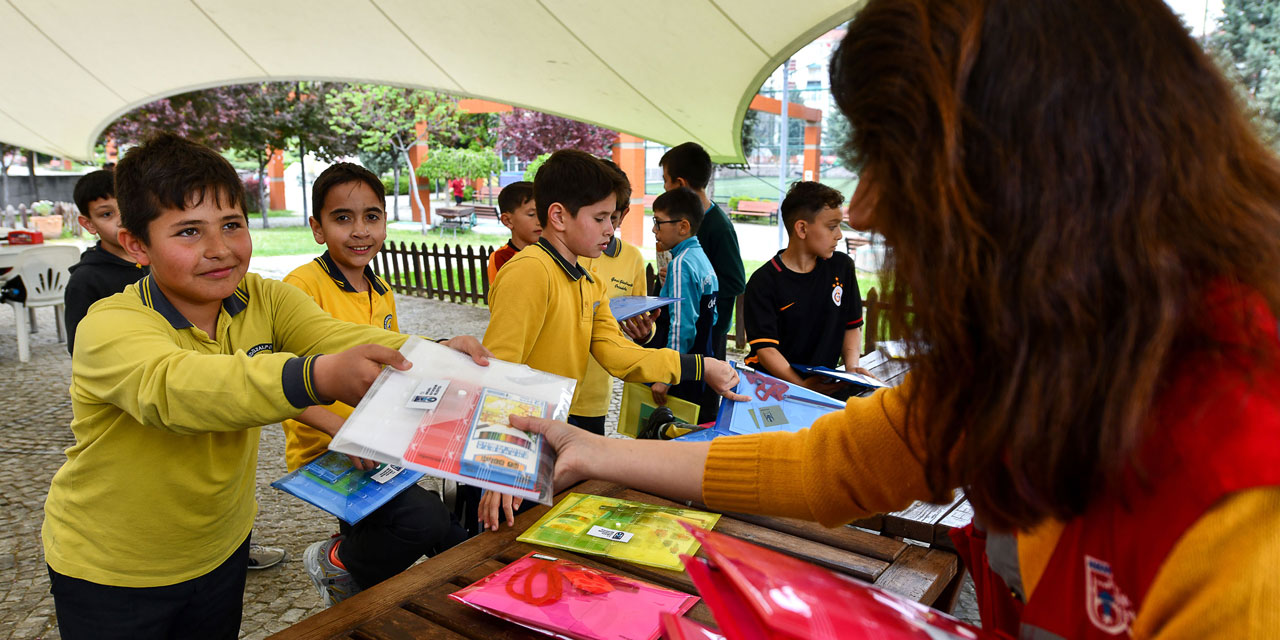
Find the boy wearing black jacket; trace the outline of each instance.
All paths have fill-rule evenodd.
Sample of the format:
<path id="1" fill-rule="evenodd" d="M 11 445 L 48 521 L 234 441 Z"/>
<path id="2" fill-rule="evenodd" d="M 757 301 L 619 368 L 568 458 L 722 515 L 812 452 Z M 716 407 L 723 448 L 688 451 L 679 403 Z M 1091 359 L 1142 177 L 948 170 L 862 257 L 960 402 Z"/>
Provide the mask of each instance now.
<path id="1" fill-rule="evenodd" d="M 148 273 L 148 269 L 134 262 L 116 239 L 119 228 L 119 212 L 114 192 L 114 176 L 112 170 L 98 170 L 85 175 L 76 184 L 72 195 L 79 212 L 78 222 L 85 230 L 100 237 L 98 243 L 83 253 L 80 262 L 70 268 L 71 276 L 64 294 L 64 305 L 68 352 L 72 354 L 76 328 L 94 302 L 119 292 Z"/>

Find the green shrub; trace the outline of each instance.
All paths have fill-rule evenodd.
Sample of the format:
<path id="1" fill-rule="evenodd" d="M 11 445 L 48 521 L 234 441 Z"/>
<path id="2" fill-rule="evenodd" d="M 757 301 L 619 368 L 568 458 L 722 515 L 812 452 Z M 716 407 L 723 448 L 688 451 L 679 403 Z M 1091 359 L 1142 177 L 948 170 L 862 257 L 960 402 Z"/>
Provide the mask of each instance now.
<path id="1" fill-rule="evenodd" d="M 394 181 L 393 177 L 383 177 L 382 180 L 386 194 L 391 195 L 410 195 L 410 180 L 406 175 L 401 175 L 398 194 L 394 188 Z"/>
<path id="2" fill-rule="evenodd" d="M 729 199 L 728 207 L 730 211 L 737 209 L 740 202 L 747 201 L 759 201 L 759 198 L 747 196 L 734 196 Z"/>

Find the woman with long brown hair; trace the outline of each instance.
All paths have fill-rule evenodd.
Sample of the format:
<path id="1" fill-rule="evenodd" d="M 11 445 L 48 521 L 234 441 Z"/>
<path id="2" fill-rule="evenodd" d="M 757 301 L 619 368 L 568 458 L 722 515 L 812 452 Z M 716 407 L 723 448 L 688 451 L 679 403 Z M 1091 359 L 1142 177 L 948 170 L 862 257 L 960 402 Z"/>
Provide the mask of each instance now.
<path id="1" fill-rule="evenodd" d="M 603 440 L 554 423 L 529 421 L 559 449 L 558 481 L 598 477 L 728 510 L 807 518 L 833 526 L 873 512 L 898 510 L 916 499 L 945 500 L 952 487 L 963 487 L 985 531 L 970 529 L 962 545 L 983 583 L 1008 586 L 982 594 L 984 625 L 1027 637 L 1255 637 L 1275 634 L 1280 622 L 1280 353 L 1275 314 L 1280 307 L 1280 167 L 1251 127 L 1228 84 L 1161 0 L 871 0 L 855 20 L 831 63 L 832 93 L 853 129 L 849 150 L 863 177 L 849 207 L 850 224 L 882 233 L 890 250 L 884 275 L 888 288 L 912 303 L 914 314 L 893 319 L 908 330 L 912 373 L 902 386 L 857 399 L 798 434 L 773 433 L 686 444 Z"/>

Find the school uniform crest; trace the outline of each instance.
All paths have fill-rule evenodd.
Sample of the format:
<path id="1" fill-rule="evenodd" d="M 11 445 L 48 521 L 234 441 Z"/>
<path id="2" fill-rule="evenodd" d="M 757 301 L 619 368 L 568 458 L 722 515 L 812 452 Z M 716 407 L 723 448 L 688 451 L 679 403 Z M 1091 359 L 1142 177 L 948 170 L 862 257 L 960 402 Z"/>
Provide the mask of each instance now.
<path id="1" fill-rule="evenodd" d="M 835 306 L 840 307 L 843 295 L 843 288 L 838 277 L 837 276 L 833 285 L 831 297 Z"/>
<path id="2" fill-rule="evenodd" d="M 1129 598 L 1122 593 L 1114 581 L 1112 569 L 1109 563 L 1086 555 L 1084 559 L 1086 578 L 1086 608 L 1089 620 L 1098 629 L 1108 634 L 1117 635 L 1126 632 L 1135 616 Z"/>
<path id="3" fill-rule="evenodd" d="M 383 329 L 389 330 L 391 327 L 392 318 L 393 318 L 392 314 L 388 314 L 384 317 L 383 324 Z"/>
<path id="4" fill-rule="evenodd" d="M 258 353 L 264 351 L 273 351 L 273 343 L 261 343 L 249 349 L 246 353 L 247 356 L 252 357 Z"/>

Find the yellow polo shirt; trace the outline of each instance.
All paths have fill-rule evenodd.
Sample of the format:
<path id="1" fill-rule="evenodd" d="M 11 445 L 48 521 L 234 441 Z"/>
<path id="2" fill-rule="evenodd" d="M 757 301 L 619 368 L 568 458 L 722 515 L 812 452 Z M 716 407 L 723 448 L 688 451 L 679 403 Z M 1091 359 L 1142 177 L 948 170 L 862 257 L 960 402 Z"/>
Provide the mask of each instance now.
<path id="1" fill-rule="evenodd" d="M 599 258 L 581 258 L 581 265 L 593 274 L 594 278 L 604 284 L 607 295 L 610 299 L 625 296 L 646 296 L 645 261 L 639 249 L 615 237 Z M 608 413 L 612 378 L 594 358 L 589 358 L 575 409 L 575 415 L 590 417 L 604 416 Z"/>
<path id="2" fill-rule="evenodd" d="M 66 450 L 67 460 L 54 475 L 46 502 L 42 536 L 46 563 L 58 573 L 100 584 L 128 587 L 154 587 L 174 584 L 204 575 L 228 559 L 251 531 L 256 510 L 254 497 L 260 425 L 278 422 L 320 402 L 314 391 L 313 358 L 371 342 L 399 349 L 406 336 L 333 319 L 297 288 L 250 273 L 223 303 L 212 338 L 186 320 L 165 297 L 150 275 L 92 306 L 78 328 L 70 388 L 75 444 Z"/>
<path id="3" fill-rule="evenodd" d="M 627 339 L 610 311 L 605 287 L 577 264 L 569 262 L 544 238 L 522 250 L 501 268 L 490 292 L 491 319 L 482 343 L 498 358 L 578 380 L 570 413 L 582 415 L 577 408 L 588 359 L 593 356 L 611 375 L 627 381 L 676 383 L 688 380 L 702 380 L 702 356 L 680 354 L 670 349 L 645 349 Z"/>
<path id="4" fill-rule="evenodd" d="M 323 309 L 339 320 L 378 327 L 399 333 L 394 295 L 386 282 L 366 266 L 363 274 L 369 285 L 369 290 L 363 293 L 356 290 L 327 252 L 292 271 L 282 281 L 299 288 L 306 293 Z M 326 451 L 332 438 L 327 434 L 294 420 L 286 420 L 282 423 L 286 439 L 286 464 L 289 471 L 295 470 Z M 338 401 L 324 407 L 346 419 L 354 408 Z"/>

